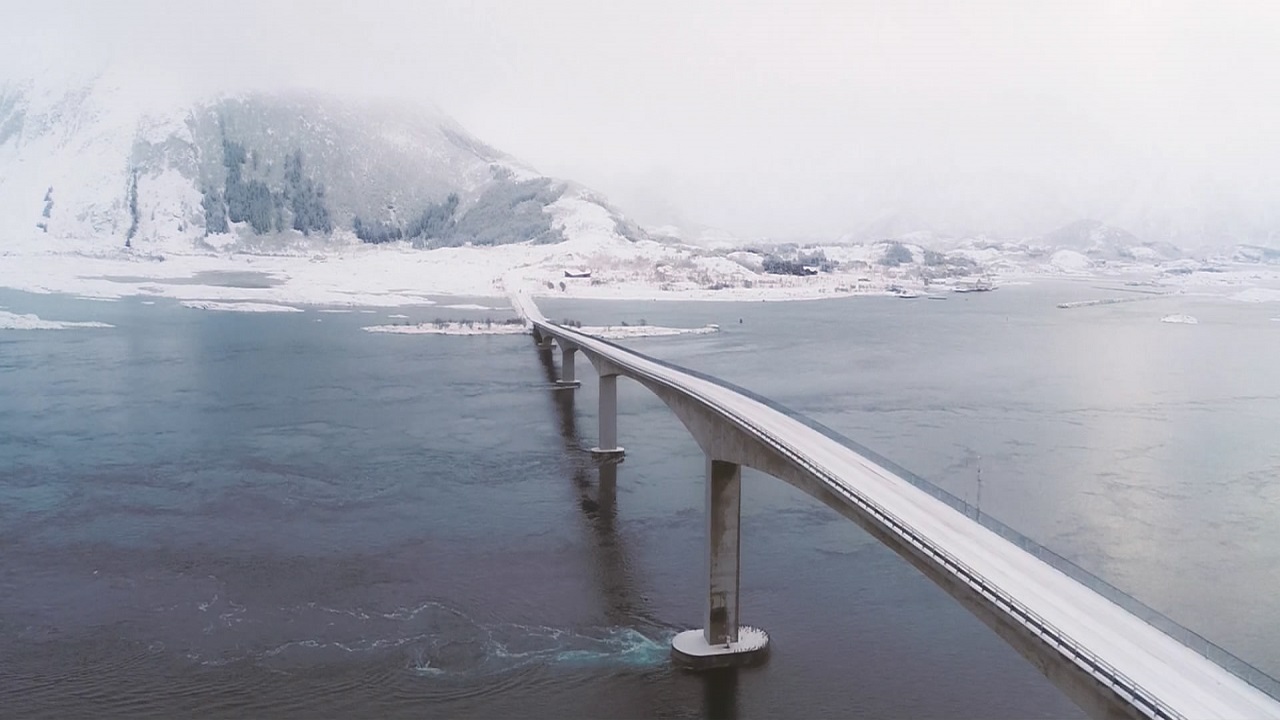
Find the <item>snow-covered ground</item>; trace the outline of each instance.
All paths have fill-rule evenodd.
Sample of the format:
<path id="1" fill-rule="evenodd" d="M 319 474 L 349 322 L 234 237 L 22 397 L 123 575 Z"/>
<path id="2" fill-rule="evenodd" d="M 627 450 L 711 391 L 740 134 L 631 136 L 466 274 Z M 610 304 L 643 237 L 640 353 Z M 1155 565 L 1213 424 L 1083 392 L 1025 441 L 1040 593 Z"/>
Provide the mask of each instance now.
<path id="1" fill-rule="evenodd" d="M 0 287 L 39 293 L 62 293 L 100 301 L 130 296 L 166 297 L 186 301 L 304 305 L 389 307 L 432 304 L 438 296 L 502 297 L 507 287 L 529 287 L 536 295 L 590 299 L 770 301 L 889 294 L 893 286 L 932 296 L 951 292 L 956 282 L 948 278 L 925 284 L 915 275 L 919 266 L 888 268 L 845 260 L 833 270 L 810 276 L 777 275 L 760 272 L 717 252 L 647 240 L 633 242 L 606 231 L 595 233 L 579 230 L 563 243 L 447 248 L 423 250 L 400 243 L 371 246 L 349 237 L 312 253 L 270 254 L 200 252 L 155 254 L 119 248 L 4 243 L 0 238 Z M 1253 303 L 1280 302 L 1280 266 L 1220 263 L 1210 271 L 1168 273 L 1160 266 L 1136 262 L 1073 271 L 1065 275 L 1148 285 L 1151 293 L 1191 292 Z M 1007 269 L 988 275 L 999 286 L 1064 276 L 1052 266 L 1028 264 L 1010 254 L 996 263 Z M 501 300 L 491 304 L 461 303 L 443 305 L 457 310 L 497 310 L 506 304 Z M 867 246 L 831 246 L 828 258 L 855 256 Z M 566 268 L 590 268 L 590 278 L 565 278 Z M 225 281 L 229 275 L 257 278 L 260 282 Z M 1132 302 L 1140 297 L 1115 298 Z"/>

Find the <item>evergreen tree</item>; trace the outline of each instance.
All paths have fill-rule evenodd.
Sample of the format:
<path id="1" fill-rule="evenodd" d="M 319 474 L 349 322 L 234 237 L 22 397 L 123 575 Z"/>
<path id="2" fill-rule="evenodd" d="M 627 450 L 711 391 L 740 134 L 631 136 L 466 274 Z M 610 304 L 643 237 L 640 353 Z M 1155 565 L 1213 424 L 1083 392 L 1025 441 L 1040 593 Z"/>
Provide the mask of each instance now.
<path id="1" fill-rule="evenodd" d="M 139 223 L 138 198 L 138 170 L 134 169 L 131 174 L 127 195 L 131 219 L 131 224 L 126 234 L 126 247 L 131 247 L 131 242 L 137 231 Z"/>
<path id="2" fill-rule="evenodd" d="M 273 228 L 274 210 L 274 201 L 270 189 L 264 182 L 257 180 L 250 180 L 245 186 L 246 219 L 257 234 L 265 234 L 271 232 Z"/>
<path id="3" fill-rule="evenodd" d="M 211 187 L 207 187 L 203 190 L 202 205 L 205 216 L 206 235 L 225 233 L 229 230 L 225 205 L 221 193 Z"/>
<path id="4" fill-rule="evenodd" d="M 303 158 L 301 150 L 297 150 L 285 157 L 285 167 L 283 197 L 288 201 L 293 217 L 293 228 L 308 235 L 313 231 L 328 233 L 332 231 L 332 224 L 326 203 L 323 183 L 318 185 L 303 174 Z"/>

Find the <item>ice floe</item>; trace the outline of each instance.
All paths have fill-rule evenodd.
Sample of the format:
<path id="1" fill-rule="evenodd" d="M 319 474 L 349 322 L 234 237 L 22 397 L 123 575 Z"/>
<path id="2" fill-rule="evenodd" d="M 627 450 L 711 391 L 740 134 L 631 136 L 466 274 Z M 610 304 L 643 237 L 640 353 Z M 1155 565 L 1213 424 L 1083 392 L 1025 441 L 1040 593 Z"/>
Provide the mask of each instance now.
<path id="1" fill-rule="evenodd" d="M 114 326 L 106 323 L 89 321 L 90 322 L 81 322 L 50 320 L 44 320 L 33 314 L 18 314 L 0 310 L 0 329 L 11 330 L 57 330 L 79 328 L 113 328 Z"/>
<path id="2" fill-rule="evenodd" d="M 367 326 L 362 328 L 365 332 L 416 335 L 447 335 L 460 336 L 525 334 L 529 332 L 523 324 L 489 323 L 467 323 L 450 321 L 452 322 L 383 325 Z"/>
<path id="3" fill-rule="evenodd" d="M 181 301 L 182 306 L 195 309 L 231 312 L 275 313 L 284 312 L 303 312 L 303 310 L 295 307 L 266 303 L 244 302 L 226 302 L 199 300 Z"/>

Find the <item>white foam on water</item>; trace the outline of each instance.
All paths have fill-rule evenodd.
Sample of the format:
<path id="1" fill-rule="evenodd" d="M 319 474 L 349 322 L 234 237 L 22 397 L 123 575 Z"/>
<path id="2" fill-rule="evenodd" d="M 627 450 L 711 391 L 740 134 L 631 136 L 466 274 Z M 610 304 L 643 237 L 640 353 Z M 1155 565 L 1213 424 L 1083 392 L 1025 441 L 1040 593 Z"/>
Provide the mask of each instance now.
<path id="1" fill-rule="evenodd" d="M 569 669 L 590 666 L 655 667 L 668 662 L 670 635 L 659 629 L 653 637 L 639 629 L 619 626 L 573 629 L 532 624 L 480 622 L 454 607 L 432 601 L 388 611 L 359 608 L 332 608 L 312 603 L 260 612 L 215 594 L 212 598 L 189 605 L 210 646 L 206 648 L 192 648 L 185 656 L 203 665 L 221 665 L 243 659 L 274 666 L 293 668 L 326 662 L 341 655 L 387 652 L 402 653 L 406 671 L 425 678 L 457 679 L 511 674 L 524 668 L 564 666 Z M 278 627 L 326 627 L 320 636 L 282 637 L 280 643 L 254 649 L 239 636 L 250 628 L 266 621 Z"/>

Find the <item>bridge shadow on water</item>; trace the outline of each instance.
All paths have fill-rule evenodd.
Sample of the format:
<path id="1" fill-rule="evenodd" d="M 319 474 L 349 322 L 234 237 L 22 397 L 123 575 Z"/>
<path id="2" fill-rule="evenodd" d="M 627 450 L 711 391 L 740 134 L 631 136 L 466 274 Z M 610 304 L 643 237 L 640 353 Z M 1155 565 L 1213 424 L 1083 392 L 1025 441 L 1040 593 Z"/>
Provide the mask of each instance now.
<path id="1" fill-rule="evenodd" d="M 639 624 L 651 628 L 663 628 L 669 635 L 675 633 L 652 615 L 636 588 L 625 545 L 617 530 L 617 484 L 621 459 L 598 460 L 591 455 L 577 427 L 575 407 L 576 391 L 553 388 L 549 393 L 556 417 L 556 425 L 571 467 L 572 479 L 582 517 L 593 536 L 592 554 L 608 621 L 614 626 L 627 627 Z M 711 720 L 733 720 L 737 717 L 738 671 L 735 667 L 697 674 L 703 685 L 702 703 L 704 716 Z M 538 355 L 547 383 L 553 386 L 559 376 L 551 349 L 540 349 Z M 652 705 L 650 710 L 640 714 L 648 716 L 656 715 L 661 708 Z M 665 635 L 660 640 L 665 642 L 670 638 Z M 650 704 L 656 700 L 649 695 Z"/>

